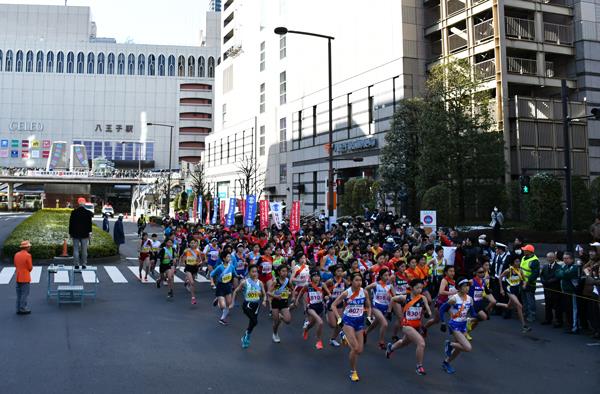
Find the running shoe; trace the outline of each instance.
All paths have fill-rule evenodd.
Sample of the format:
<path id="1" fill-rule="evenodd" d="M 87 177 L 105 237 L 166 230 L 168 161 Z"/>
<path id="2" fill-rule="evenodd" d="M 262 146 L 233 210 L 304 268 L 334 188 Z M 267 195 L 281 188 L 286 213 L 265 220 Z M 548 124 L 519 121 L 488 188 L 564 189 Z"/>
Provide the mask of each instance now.
<path id="1" fill-rule="evenodd" d="M 423 376 L 421 375 L 426 375 L 426 372 L 423 366 L 422 365 L 418 365 L 416 368 L 416 372 L 417 374 Z"/>
<path id="2" fill-rule="evenodd" d="M 218 299 L 216 298 L 215 298 L 212 304 L 214 308 L 215 307 L 216 307 L 218 303 Z"/>
<path id="3" fill-rule="evenodd" d="M 531 331 L 532 330 L 530 326 L 526 325 L 525 324 L 522 328 L 522 333 L 526 333 Z"/>
<path id="4" fill-rule="evenodd" d="M 450 357 L 452 353 L 452 349 L 451 342 L 448 340 L 446 340 L 444 346 L 445 355 L 448 357 Z"/>
<path id="5" fill-rule="evenodd" d="M 338 341 L 334 339 L 330 339 L 329 342 L 330 345 L 334 347 L 339 347 L 341 346 L 339 342 Z"/>
<path id="6" fill-rule="evenodd" d="M 383 342 L 378 342 L 378 346 L 380 349 L 381 350 L 386 350 L 386 344 Z"/>
<path id="7" fill-rule="evenodd" d="M 323 344 L 321 340 L 318 340 L 315 346 L 316 349 L 318 350 L 322 350 L 323 348 Z"/>
<path id="8" fill-rule="evenodd" d="M 171 290 L 170 289 L 167 296 L 169 299 L 173 298 L 173 291 Z"/>
<path id="9" fill-rule="evenodd" d="M 393 347 L 392 343 L 387 343 L 386 348 L 386 358 L 389 360 L 393 352 L 392 345 Z"/>
<path id="10" fill-rule="evenodd" d="M 353 370 L 351 371 L 349 376 L 351 381 L 354 382 L 358 382 L 360 380 L 358 375 L 357 372 L 358 371 Z"/>
<path id="11" fill-rule="evenodd" d="M 278 334 L 274 333 L 272 335 L 272 339 L 274 343 L 279 343 L 281 342 L 279 337 Z"/>
<path id="12" fill-rule="evenodd" d="M 446 373 L 450 374 L 454 374 L 455 373 L 455 369 L 450 365 L 451 364 L 443 360 L 442 367 Z"/>
<path id="13" fill-rule="evenodd" d="M 306 330 L 307 329 L 309 325 L 309 321 L 308 320 L 304 320 L 303 326 L 303 330 Z"/>
<path id="14" fill-rule="evenodd" d="M 143 280 L 141 273 L 139 276 L 139 281 L 142 282 Z"/>
<path id="15" fill-rule="evenodd" d="M 228 325 L 228 322 L 227 321 L 223 319 L 219 319 L 218 321 L 221 325 L 226 326 Z"/>
<path id="16" fill-rule="evenodd" d="M 144 278 L 144 282 L 148 282 L 148 280 L 147 276 L 145 277 Z"/>
<path id="17" fill-rule="evenodd" d="M 343 345 L 347 346 L 348 344 L 345 334 L 343 331 L 340 331 L 340 334 L 339 334 L 341 341 Z"/>
<path id="18" fill-rule="evenodd" d="M 241 345 L 243 349 L 245 349 L 249 347 L 249 342 L 247 334 L 245 334 L 241 339 Z"/>
<path id="19" fill-rule="evenodd" d="M 308 335 L 309 335 L 308 329 L 303 329 L 303 339 L 306 340 L 308 339 Z"/>
<path id="20" fill-rule="evenodd" d="M 392 343 L 394 343 L 398 341 L 399 339 L 399 337 L 397 336 L 392 336 Z"/>
<path id="21" fill-rule="evenodd" d="M 159 279 L 156 283 L 157 288 L 160 288 L 161 284 L 160 282 L 161 282 Z"/>
<path id="22" fill-rule="evenodd" d="M 192 305 L 196 305 L 197 302 L 195 297 L 192 297 L 191 299 L 191 303 Z"/>
<path id="23" fill-rule="evenodd" d="M 472 341 L 473 338 L 472 337 L 469 332 L 466 332 L 465 334 L 465 338 L 470 341 Z"/>

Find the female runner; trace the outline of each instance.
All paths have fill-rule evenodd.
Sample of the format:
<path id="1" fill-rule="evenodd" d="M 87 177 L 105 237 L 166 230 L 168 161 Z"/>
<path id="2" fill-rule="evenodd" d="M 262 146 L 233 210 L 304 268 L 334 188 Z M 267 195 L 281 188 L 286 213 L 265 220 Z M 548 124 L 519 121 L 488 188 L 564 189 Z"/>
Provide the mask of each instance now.
<path id="1" fill-rule="evenodd" d="M 241 346 L 245 349 L 249 347 L 251 334 L 258 321 L 258 315 L 261 298 L 262 298 L 262 305 L 266 307 L 266 293 L 263 283 L 258 278 L 258 268 L 255 264 L 248 267 L 248 278 L 241 280 L 239 285 L 234 291 L 232 299 L 235 299 L 236 294 L 243 289 L 244 293 L 244 302 L 242 306 L 242 310 L 249 320 L 248 326 L 241 340 Z"/>
<path id="2" fill-rule="evenodd" d="M 229 307 L 232 303 L 232 280 L 235 275 L 235 267 L 230 263 L 231 259 L 229 252 L 225 251 L 220 256 L 222 263 L 215 268 L 211 273 L 211 279 L 215 287 L 215 297 L 216 295 L 218 305 L 222 312 L 221 316 L 218 321 L 221 325 L 228 325 L 227 318 L 229 311 Z"/>
<path id="3" fill-rule="evenodd" d="M 180 259 L 181 263 L 185 264 L 184 272 L 186 276 L 185 285 L 188 290 L 191 294 L 191 304 L 196 305 L 195 288 L 195 279 L 198 273 L 201 256 L 201 251 L 199 250 L 197 241 L 193 238 L 190 242 L 189 247 L 185 249 Z"/>
<path id="4" fill-rule="evenodd" d="M 424 327 L 426 329 L 430 327 L 435 324 L 439 323 L 440 319 L 440 315 L 439 310 L 440 306 L 446 302 L 450 297 L 457 293 L 454 277 L 455 275 L 455 270 L 454 266 L 445 266 L 443 271 L 445 276 L 441 280 L 440 285 L 436 299 L 434 314 L 433 318 L 427 321 Z"/>
<path id="5" fill-rule="evenodd" d="M 369 291 L 374 290 L 372 314 L 375 318 L 372 324 L 367 329 L 365 335 L 366 336 L 379 325 L 379 333 L 378 344 L 381 350 L 386 350 L 385 339 L 385 335 L 388 325 L 387 317 L 391 315 L 391 300 L 395 295 L 392 285 L 388 283 L 390 274 L 388 269 L 384 267 L 385 268 L 380 268 L 377 277 L 378 281 L 369 284 L 364 290 Z"/>
<path id="6" fill-rule="evenodd" d="M 310 273 L 311 280 L 308 285 L 297 295 L 296 302 L 297 303 L 299 297 L 304 293 L 306 293 L 306 311 L 307 319 L 303 326 L 303 336 L 304 340 L 308 340 L 309 331 L 312 327 L 316 327 L 316 331 L 317 341 L 315 347 L 319 350 L 323 349 L 322 336 L 322 329 L 323 321 L 321 317 L 324 311 L 324 302 L 328 300 L 330 296 L 329 291 L 324 283 L 321 283 L 321 276 L 319 272 L 315 270 Z"/>
<path id="7" fill-rule="evenodd" d="M 525 322 L 523 314 L 523 309 L 522 305 L 519 301 L 519 299 L 521 288 L 524 282 L 524 278 L 520 266 L 520 258 L 515 256 L 510 265 L 500 276 L 499 281 L 503 281 L 501 280 L 506 277 L 506 291 L 501 287 L 501 296 L 508 295 L 509 301 L 507 304 L 497 303 L 497 307 L 502 307 L 509 308 L 514 307 L 516 310 L 522 326 L 522 332 L 525 333 L 531 331 L 531 329 Z"/>
<path id="8" fill-rule="evenodd" d="M 280 265 L 277 269 L 277 275 L 275 280 L 271 284 L 268 290 L 268 295 L 271 300 L 271 306 L 273 325 L 273 330 L 272 339 L 274 343 L 280 343 L 278 332 L 279 327 L 282 321 L 286 324 L 290 324 L 291 320 L 291 315 L 288 303 L 293 291 L 293 287 L 288 276 L 289 270 L 287 265 Z"/>
<path id="9" fill-rule="evenodd" d="M 145 232 L 143 232 L 140 246 L 139 255 L 139 280 L 142 281 L 147 282 L 150 263 L 150 256 L 152 249 L 152 241 L 148 238 L 148 234 Z M 145 270 L 145 275 L 142 280 L 142 271 Z"/>
<path id="10" fill-rule="evenodd" d="M 332 333 L 329 342 L 330 345 L 334 347 L 338 347 L 341 345 L 337 340 L 338 335 L 340 334 L 341 330 L 337 323 L 335 315 L 332 310 L 331 306 L 334 300 L 342 294 L 346 288 L 346 284 L 344 278 L 344 270 L 342 265 L 339 264 L 334 267 L 334 277 L 326 282 L 331 295 L 331 297 L 327 305 L 327 319 L 328 323 L 332 329 Z M 340 304 L 338 308 L 342 307 Z"/>

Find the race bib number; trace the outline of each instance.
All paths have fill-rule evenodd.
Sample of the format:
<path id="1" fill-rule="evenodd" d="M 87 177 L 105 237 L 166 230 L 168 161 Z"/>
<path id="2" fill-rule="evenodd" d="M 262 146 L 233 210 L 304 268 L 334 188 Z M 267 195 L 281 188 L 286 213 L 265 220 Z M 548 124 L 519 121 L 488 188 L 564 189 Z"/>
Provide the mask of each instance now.
<path id="1" fill-rule="evenodd" d="M 347 307 L 345 311 L 345 314 L 350 317 L 361 317 L 363 314 L 363 307 L 361 306 L 349 306 L 351 307 Z"/>
<path id="2" fill-rule="evenodd" d="M 231 281 L 232 277 L 232 275 L 231 273 L 227 273 L 222 276 L 221 280 L 223 283 L 227 283 Z"/>
<path id="3" fill-rule="evenodd" d="M 418 320 L 422 317 L 421 316 L 422 307 L 418 307 L 412 306 L 405 312 L 405 316 L 407 320 Z"/>

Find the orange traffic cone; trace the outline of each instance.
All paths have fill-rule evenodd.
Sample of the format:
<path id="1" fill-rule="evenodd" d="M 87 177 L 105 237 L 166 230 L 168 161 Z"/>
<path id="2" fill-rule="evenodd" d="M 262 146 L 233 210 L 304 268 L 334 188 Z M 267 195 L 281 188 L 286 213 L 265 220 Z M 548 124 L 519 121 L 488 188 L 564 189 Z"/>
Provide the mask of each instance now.
<path id="1" fill-rule="evenodd" d="M 65 238 L 63 243 L 62 254 L 61 253 L 60 257 L 68 257 L 67 244 L 67 239 Z"/>

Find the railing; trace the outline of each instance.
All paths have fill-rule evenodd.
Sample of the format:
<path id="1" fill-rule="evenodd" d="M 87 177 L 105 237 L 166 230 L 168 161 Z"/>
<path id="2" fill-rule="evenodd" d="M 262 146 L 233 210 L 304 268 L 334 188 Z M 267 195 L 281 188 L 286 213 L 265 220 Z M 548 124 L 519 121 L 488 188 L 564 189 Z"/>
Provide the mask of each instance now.
<path id="1" fill-rule="evenodd" d="M 493 25 L 493 20 L 487 20 L 474 25 L 474 36 L 475 42 L 482 41 L 489 38 L 493 37 L 494 32 Z"/>
<path id="2" fill-rule="evenodd" d="M 442 56 L 442 40 L 438 40 L 430 43 L 429 50 L 429 59 L 434 59 L 438 58 Z"/>
<path id="3" fill-rule="evenodd" d="M 465 10 L 465 1 L 455 0 L 447 0 L 447 10 L 448 16 Z"/>
<path id="4" fill-rule="evenodd" d="M 458 51 L 463 49 L 467 47 L 467 42 L 464 38 L 457 34 L 450 34 L 448 37 L 449 52 L 453 52 Z"/>
<path id="5" fill-rule="evenodd" d="M 425 26 L 429 26 L 438 22 L 441 18 L 441 9 L 440 5 L 437 5 L 437 6 L 425 8 L 424 12 L 425 22 Z"/>
<path id="6" fill-rule="evenodd" d="M 506 17 L 506 37 L 514 37 L 519 39 L 530 40 L 535 40 L 535 34 L 534 21 L 532 20 L 513 17 Z"/>
<path id="7" fill-rule="evenodd" d="M 537 65 L 535 59 L 531 59 L 511 57 L 507 57 L 508 62 L 508 66 L 507 68 L 508 72 L 521 74 L 524 75 L 537 75 Z"/>
<path id="8" fill-rule="evenodd" d="M 475 76 L 480 79 L 484 80 L 489 79 L 495 77 L 495 59 L 489 59 L 475 64 L 474 67 Z"/>
<path id="9" fill-rule="evenodd" d="M 545 75 L 546 77 L 551 78 L 555 77 L 555 74 L 554 63 L 550 61 L 545 61 Z"/>
<path id="10" fill-rule="evenodd" d="M 573 41 L 572 26 L 552 23 L 544 23 L 544 41 L 547 42 L 555 43 L 559 45 L 572 45 Z"/>

